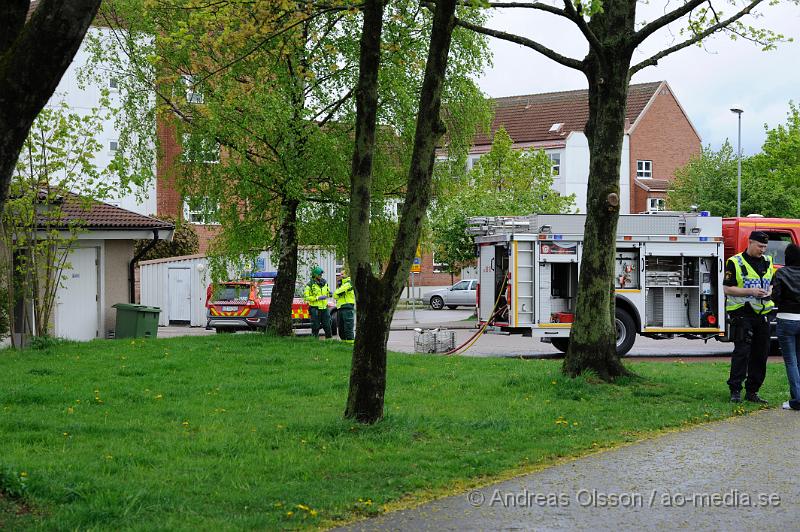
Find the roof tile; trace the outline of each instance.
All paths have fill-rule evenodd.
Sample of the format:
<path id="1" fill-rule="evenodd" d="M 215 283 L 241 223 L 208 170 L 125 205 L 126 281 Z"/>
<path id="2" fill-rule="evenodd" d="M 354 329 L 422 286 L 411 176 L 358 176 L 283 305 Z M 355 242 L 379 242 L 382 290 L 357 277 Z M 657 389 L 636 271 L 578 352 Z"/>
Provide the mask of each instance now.
<path id="1" fill-rule="evenodd" d="M 73 193 L 67 193 L 63 198 L 59 219 L 59 223 L 69 224 L 74 222 L 87 229 L 135 230 L 140 229 L 170 229 L 174 227 L 172 223 L 160 220 L 156 218 L 144 215 L 102 202 L 83 198 Z"/>
<path id="2" fill-rule="evenodd" d="M 493 99 L 495 114 L 491 129 L 492 133 L 503 126 L 515 143 L 551 141 L 562 141 L 572 131 L 583 131 L 588 119 L 588 90 L 577 90 L 507 97 Z M 627 104 L 626 118 L 633 124 L 662 82 L 654 82 L 630 85 Z M 480 131 L 473 140 L 476 146 L 491 144 L 491 137 Z M 564 124 L 561 128 L 551 131 L 555 124 Z"/>

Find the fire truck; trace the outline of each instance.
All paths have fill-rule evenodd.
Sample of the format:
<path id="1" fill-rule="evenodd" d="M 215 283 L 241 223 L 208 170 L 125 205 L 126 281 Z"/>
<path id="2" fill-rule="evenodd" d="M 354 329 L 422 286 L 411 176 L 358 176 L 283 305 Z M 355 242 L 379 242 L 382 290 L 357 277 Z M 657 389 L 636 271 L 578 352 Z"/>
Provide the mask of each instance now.
<path id="1" fill-rule="evenodd" d="M 725 333 L 725 302 L 722 286 L 725 255 L 722 218 L 700 213 L 683 213 L 620 215 L 616 234 L 615 273 L 617 351 L 621 357 L 631 349 L 637 335 L 663 339 L 677 336 L 701 339 L 717 338 Z M 566 352 L 575 309 L 578 278 L 583 253 L 585 214 L 539 214 L 514 217 L 477 217 L 470 219 L 469 233 L 474 236 L 477 247 L 479 279 L 478 294 L 478 314 L 480 325 L 490 325 L 494 331 L 539 338 Z"/>

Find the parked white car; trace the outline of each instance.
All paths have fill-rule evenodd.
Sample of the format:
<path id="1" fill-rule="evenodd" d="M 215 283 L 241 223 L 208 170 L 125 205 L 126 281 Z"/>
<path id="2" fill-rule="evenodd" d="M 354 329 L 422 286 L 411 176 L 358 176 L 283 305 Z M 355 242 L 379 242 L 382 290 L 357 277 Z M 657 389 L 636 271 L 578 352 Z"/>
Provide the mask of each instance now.
<path id="1" fill-rule="evenodd" d="M 422 299 L 430 304 L 431 308 L 435 310 L 441 310 L 446 306 L 452 310 L 459 306 L 465 306 L 476 307 L 476 296 L 477 280 L 472 279 L 459 281 L 449 288 L 439 289 L 427 292 L 423 295 Z"/>

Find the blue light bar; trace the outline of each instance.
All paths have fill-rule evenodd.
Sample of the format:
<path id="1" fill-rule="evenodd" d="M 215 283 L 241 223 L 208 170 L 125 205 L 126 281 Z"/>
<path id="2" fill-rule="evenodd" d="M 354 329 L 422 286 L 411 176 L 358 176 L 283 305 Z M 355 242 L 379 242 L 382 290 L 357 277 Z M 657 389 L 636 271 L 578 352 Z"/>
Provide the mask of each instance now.
<path id="1" fill-rule="evenodd" d="M 699 237 L 699 239 L 701 242 L 705 242 L 709 241 L 709 237 L 703 236 Z"/>
<path id="2" fill-rule="evenodd" d="M 700 211 L 699 214 L 700 217 L 710 217 L 710 211 Z"/>
<path id="3" fill-rule="evenodd" d="M 251 272 L 249 276 L 250 278 L 259 279 L 273 279 L 277 277 L 277 272 Z"/>

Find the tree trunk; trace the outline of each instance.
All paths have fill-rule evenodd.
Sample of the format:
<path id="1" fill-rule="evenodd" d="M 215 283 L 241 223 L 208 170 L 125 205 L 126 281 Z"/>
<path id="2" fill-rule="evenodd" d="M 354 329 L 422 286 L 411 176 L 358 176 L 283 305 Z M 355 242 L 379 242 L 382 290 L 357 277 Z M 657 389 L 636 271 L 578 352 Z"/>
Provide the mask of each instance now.
<path id="1" fill-rule="evenodd" d="M 91 22 L 95 16 L 101 0 L 43 0 L 26 24 L 25 22 L 29 1 L 11 0 L 0 11 L 0 106 L 0 212 L 5 202 L 10 181 L 20 152 L 33 121 L 52 95 L 78 49 Z"/>
<path id="2" fill-rule="evenodd" d="M 365 3 L 358 87 L 356 93 L 356 145 L 353 158 L 348 243 L 349 263 L 354 272 L 357 307 L 357 333 L 354 345 L 350 384 L 345 416 L 362 423 L 373 423 L 382 418 L 386 377 L 386 348 L 393 311 L 408 277 L 421 231 L 422 220 L 430 203 L 433 166 L 437 141 L 445 131 L 440 116 L 441 98 L 455 17 L 456 0 L 440 0 L 433 6 L 434 12 L 430 46 L 420 96 L 420 101 L 405 200 L 393 249 L 383 277 L 379 279 L 373 275 L 369 259 L 369 218 L 372 158 L 374 152 L 383 7 L 381 0 L 372 0 Z"/>
<path id="3" fill-rule="evenodd" d="M 291 312 L 294 297 L 297 274 L 298 254 L 297 221 L 297 213 L 299 202 L 293 199 L 284 198 L 282 202 L 282 217 L 279 229 L 280 254 L 278 264 L 277 276 L 271 298 L 267 332 L 272 335 L 283 336 L 289 336 L 293 333 Z"/>
<path id="4" fill-rule="evenodd" d="M 604 380 L 612 380 L 616 377 L 630 374 L 616 354 L 616 330 L 615 323 L 614 258 L 620 202 L 619 173 L 623 140 L 629 75 L 630 54 L 621 50 L 604 61 L 591 52 L 587 58 L 587 76 L 589 84 L 589 119 L 585 128 L 590 150 L 590 164 L 587 195 L 587 209 L 575 320 L 571 329 L 569 347 L 562 369 L 567 375 L 576 376 L 590 370 Z"/>

